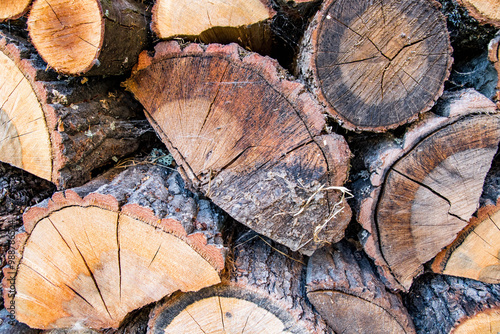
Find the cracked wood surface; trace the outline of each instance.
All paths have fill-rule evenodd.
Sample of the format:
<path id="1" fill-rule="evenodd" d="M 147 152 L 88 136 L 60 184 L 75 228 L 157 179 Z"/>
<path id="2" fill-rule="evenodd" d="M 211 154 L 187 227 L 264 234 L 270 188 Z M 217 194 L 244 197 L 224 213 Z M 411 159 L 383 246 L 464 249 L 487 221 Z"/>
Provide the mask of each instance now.
<path id="1" fill-rule="evenodd" d="M 233 42 L 238 43 L 252 50 L 267 54 L 271 51 L 272 41 L 270 23 L 275 14 L 268 0 L 242 0 L 228 1 L 220 0 L 210 1 L 198 0 L 194 1 L 158 0 L 153 7 L 151 28 L 160 39 L 171 39 L 175 37 L 181 37 L 206 43 L 216 43 L 227 44 Z"/>
<path id="2" fill-rule="evenodd" d="M 28 10 L 30 6 L 32 0 L 2 0 L 0 8 L 0 22 L 10 20 L 16 19 L 24 15 Z"/>
<path id="3" fill-rule="evenodd" d="M 413 323 L 405 308 L 399 295 L 394 294 L 388 291 L 372 267 L 366 256 L 360 251 L 356 250 L 344 240 L 331 246 L 325 247 L 315 252 L 308 262 L 306 287 L 308 299 L 336 333 L 371 333 L 375 334 L 394 333 L 416 333 Z"/>
<path id="4" fill-rule="evenodd" d="M 299 56 L 297 72 L 307 80 L 321 101 L 327 106 L 330 113 L 344 127 L 350 130 L 362 130 L 382 132 L 414 120 L 421 113 L 430 109 L 441 94 L 452 64 L 451 49 L 445 18 L 437 8 L 437 3 L 432 0 L 418 1 L 366 1 L 330 0 L 324 2 L 304 35 Z"/>
<path id="5" fill-rule="evenodd" d="M 256 334 L 265 333 L 272 334 L 291 333 L 298 334 L 317 333 L 332 334 L 332 331 L 306 300 L 303 271 L 305 258 L 300 255 L 257 235 L 255 232 L 250 231 L 240 235 L 235 242 L 233 262 L 229 268 L 230 277 L 223 280 L 222 284 L 206 288 L 198 292 L 176 295 L 157 306 L 150 316 L 149 329 L 151 333 L 191 333 L 195 334 L 212 333 Z"/>
<path id="6" fill-rule="evenodd" d="M 472 218 L 465 229 L 460 232 L 454 242 L 437 255 L 432 264 L 432 268 L 434 272 L 449 275 L 464 277 L 482 281 L 486 283 L 495 284 L 500 284 L 500 201 L 495 205 L 490 205 L 482 208 L 478 211 L 477 216 Z"/>
<path id="7" fill-rule="evenodd" d="M 338 134 L 323 134 L 325 122 L 319 106 L 300 83 L 289 81 L 276 62 L 256 54 L 246 52 L 234 44 L 227 46 L 212 44 L 204 50 L 198 44 L 191 44 L 182 50 L 177 42 L 157 44 L 154 58 L 143 52 L 139 63 L 125 85 L 145 107 L 147 117 L 174 157 L 186 179 L 235 219 L 262 234 L 295 250 L 310 254 L 321 244 L 341 239 L 352 214 L 342 192 L 331 187 L 342 186 L 347 176 L 350 152 L 345 140 Z"/>
<path id="8" fill-rule="evenodd" d="M 220 282 L 219 272 L 224 268 L 224 252 L 219 227 L 225 216 L 212 204 L 195 196 L 183 188 L 183 181 L 177 173 L 171 174 L 161 167 L 144 165 L 123 170 L 114 170 L 82 187 L 57 193 L 43 203 L 27 211 L 23 218 L 26 232 L 16 236 L 16 260 L 8 259 L 10 267 L 4 270 L 4 286 L 5 300 L 8 305 L 11 299 L 6 295 L 13 292 L 11 286 L 15 285 L 15 296 L 16 318 L 34 328 L 69 328 L 77 324 L 91 328 L 116 328 L 128 313 L 176 291 L 195 291 Z"/>
<path id="9" fill-rule="evenodd" d="M 145 8 L 138 2 L 126 0 L 113 1 L 101 0 L 83 0 L 79 1 L 57 0 L 34 0 L 28 19 L 28 29 L 33 43 L 40 54 L 50 67 L 61 73 L 72 75 L 110 75 L 123 74 L 135 64 L 139 53 L 146 47 L 147 37 L 147 22 Z"/>
<path id="10" fill-rule="evenodd" d="M 112 158 L 118 158 L 136 150 L 139 144 L 138 137 L 148 129 L 147 121 L 142 118 L 140 105 L 125 91 L 114 88 L 119 83 L 113 79 L 100 80 L 92 78 L 85 83 L 77 78 L 58 79 L 57 73 L 46 70 L 46 65 L 36 53 L 33 47 L 25 39 L 2 32 L 0 38 L 0 160 L 13 165 L 54 183 L 60 188 L 80 185 L 89 180 L 93 170 L 110 162 Z"/>
<path id="11" fill-rule="evenodd" d="M 370 173 L 370 185 L 362 198 L 358 220 L 369 233 L 363 237 L 364 247 L 369 255 L 374 258 L 389 286 L 398 289 L 408 290 L 414 278 L 422 272 L 423 265 L 453 241 L 477 209 L 485 178 L 497 149 L 500 138 L 500 117 L 496 114 L 495 105 L 485 97 L 471 89 L 460 92 L 448 94 L 437 110 L 442 116 L 430 114 L 409 129 L 402 140 L 387 140 L 365 160 Z"/>

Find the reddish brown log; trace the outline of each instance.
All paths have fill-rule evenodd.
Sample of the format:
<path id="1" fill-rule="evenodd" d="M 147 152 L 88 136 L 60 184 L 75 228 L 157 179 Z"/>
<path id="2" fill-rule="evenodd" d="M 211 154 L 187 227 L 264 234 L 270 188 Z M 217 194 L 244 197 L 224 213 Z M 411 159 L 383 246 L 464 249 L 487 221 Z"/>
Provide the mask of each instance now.
<path id="1" fill-rule="evenodd" d="M 125 85 L 145 107 L 147 116 L 175 159 L 186 179 L 235 219 L 253 229 L 294 250 L 310 255 L 321 244 L 341 239 L 351 215 L 342 186 L 347 176 L 350 151 L 344 139 L 337 134 L 327 134 L 324 130 L 325 122 L 320 107 L 300 83 L 288 80 L 284 71 L 272 60 L 253 53 L 248 53 L 234 44 L 228 46 L 210 45 L 204 49 L 200 45 L 191 44 L 183 49 L 175 42 L 157 44 L 153 58 L 149 53 L 143 53 L 139 64 Z"/>

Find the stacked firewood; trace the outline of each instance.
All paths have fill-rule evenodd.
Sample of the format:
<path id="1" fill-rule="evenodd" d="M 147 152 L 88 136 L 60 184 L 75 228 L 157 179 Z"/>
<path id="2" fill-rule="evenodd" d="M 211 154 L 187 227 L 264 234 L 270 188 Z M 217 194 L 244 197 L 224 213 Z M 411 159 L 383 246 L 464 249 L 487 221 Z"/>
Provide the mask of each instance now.
<path id="1" fill-rule="evenodd" d="M 500 34 L 500 12 L 494 0 L 391 0 L 381 1 L 315 0 L 153 1 L 119 0 L 35 0 L 31 2 L 3 0 L 0 8 L 0 106 L 0 195 L 1 249 L 4 255 L 2 331 L 56 333 L 61 330 L 108 333 L 479 333 L 500 331 L 500 169 L 496 157 L 500 140 Z M 12 206 L 19 194 L 26 194 L 18 206 Z M 466 66 L 473 67 L 469 79 L 464 76 Z"/>

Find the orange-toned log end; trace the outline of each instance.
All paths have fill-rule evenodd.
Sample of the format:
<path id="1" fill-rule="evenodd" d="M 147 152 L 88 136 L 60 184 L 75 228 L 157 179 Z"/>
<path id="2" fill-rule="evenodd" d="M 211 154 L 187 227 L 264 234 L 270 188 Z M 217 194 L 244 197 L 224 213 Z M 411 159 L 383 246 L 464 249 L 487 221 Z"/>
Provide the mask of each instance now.
<path id="1" fill-rule="evenodd" d="M 209 1 L 197 0 L 193 1 L 163 0 L 157 0 L 152 10 L 152 19 L 151 28 L 160 39 L 170 39 L 177 37 L 195 38 L 203 43 L 220 43 L 227 44 L 233 42 L 238 43 L 254 51 L 268 53 L 271 45 L 270 21 L 276 14 L 268 0 L 237 0 L 228 2 L 221 0 Z"/>
<path id="2" fill-rule="evenodd" d="M 52 68 L 61 73 L 72 75 L 111 75 L 122 74 L 133 66 L 137 61 L 138 54 L 146 47 L 147 34 L 145 14 L 145 10 L 142 5 L 134 1 L 125 0 L 121 1 L 89 0 L 83 0 L 78 2 L 63 0 L 34 0 L 28 20 L 28 27 L 32 41 L 41 56 Z"/>
<path id="3" fill-rule="evenodd" d="M 110 195 L 91 194 L 81 200 L 74 192 L 55 194 L 44 213 L 38 207 L 32 216 L 29 210 L 25 216 L 37 220 L 29 223 L 32 227 L 18 254 L 19 260 L 9 269 L 15 273 L 15 281 L 11 279 L 14 275 L 6 275 L 3 284 L 9 289 L 14 284 L 16 293 L 14 298 L 6 299 L 6 308 L 12 299 L 15 303 L 17 319 L 33 328 L 49 329 L 56 328 L 69 328 L 78 324 L 85 327 L 98 329 L 118 327 L 128 313 L 176 291 L 195 291 L 220 282 L 219 272 L 223 268 L 217 268 L 210 263 L 219 263 L 223 257 L 223 248 L 218 248 L 218 253 L 214 251 L 215 247 L 197 240 L 195 249 L 191 246 L 192 242 L 185 231 L 180 236 L 150 224 L 152 213 L 146 212 L 146 217 L 141 217 L 142 210 L 135 210 L 132 216 L 118 208 L 113 210 L 109 200 Z"/>
<path id="4" fill-rule="evenodd" d="M 302 40 L 296 71 L 307 80 L 318 97 L 327 107 L 330 114 L 344 127 L 350 130 L 383 132 L 414 120 L 422 113 L 430 110 L 443 91 L 445 81 L 449 75 L 452 63 L 450 43 L 445 18 L 438 10 L 436 0 L 426 0 L 415 2 L 411 0 L 399 1 L 361 1 L 345 3 L 341 1 L 329 0 L 323 2 L 319 10 L 311 22 Z"/>
<path id="5" fill-rule="evenodd" d="M 492 205 L 481 208 L 478 212 L 477 217 L 473 217 L 466 228 L 460 232 L 454 242 L 437 255 L 432 264 L 433 272 L 449 275 L 464 277 L 482 281 L 491 284 L 500 284 L 500 200 L 495 207 Z"/>
<path id="6" fill-rule="evenodd" d="M 461 321 L 449 334 L 459 334 L 482 333 L 496 333 L 500 332 L 500 305 L 495 308 L 489 309 L 482 312 L 478 313 L 471 317 Z"/>
<path id="7" fill-rule="evenodd" d="M 346 180 L 349 167 L 350 151 L 343 137 L 336 134 L 325 134 L 323 109 L 299 82 L 289 80 L 284 70 L 272 59 L 248 52 L 234 44 L 224 46 L 217 44 L 206 46 L 191 43 L 183 48 L 176 42 L 167 42 L 156 45 L 154 56 L 145 54 L 142 59 L 150 65 L 135 70 L 125 85 L 145 107 L 147 117 L 180 166 L 186 179 L 235 219 L 251 228 L 292 249 L 310 255 L 318 247 L 327 242 L 340 240 L 351 217 L 351 211 L 345 199 L 348 194 L 342 186 Z M 172 77 L 179 78 L 166 85 L 166 80 Z"/>
<path id="8" fill-rule="evenodd" d="M 32 0 L 2 0 L 0 6 L 0 22 L 8 20 L 11 20 L 19 18 L 25 14 L 28 10 Z"/>
<path id="9" fill-rule="evenodd" d="M 464 6 L 468 10 L 469 14 L 479 21 L 480 23 L 493 25 L 498 28 L 500 28 L 500 3 L 496 0 L 458 0 L 457 2 Z"/>

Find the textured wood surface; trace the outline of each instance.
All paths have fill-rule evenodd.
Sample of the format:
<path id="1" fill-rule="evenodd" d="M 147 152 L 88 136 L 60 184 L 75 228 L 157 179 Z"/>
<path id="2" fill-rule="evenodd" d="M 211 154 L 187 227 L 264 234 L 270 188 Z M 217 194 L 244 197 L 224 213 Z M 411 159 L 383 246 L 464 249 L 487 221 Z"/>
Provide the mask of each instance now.
<path id="1" fill-rule="evenodd" d="M 455 239 L 458 232 L 465 227 L 472 214 L 477 210 L 485 178 L 497 149 L 500 138 L 500 120 L 491 101 L 474 91 L 468 90 L 447 95 L 437 110 L 442 116 L 430 114 L 409 129 L 402 140 L 389 140 L 365 158 L 371 175 L 370 184 L 362 196 L 358 220 L 369 233 L 363 241 L 365 249 L 375 260 L 392 287 L 408 290 L 413 278 L 421 273 L 423 264 L 430 260 Z"/>
<path id="2" fill-rule="evenodd" d="M 438 254 L 434 260 L 432 266 L 434 272 L 449 275 L 464 277 L 479 280 L 487 283 L 496 284 L 500 283 L 500 203 L 495 206 L 489 206 L 481 208 L 477 213 L 477 217 L 473 217 L 469 222 L 466 228 L 460 232 L 454 242 Z"/>
<path id="3" fill-rule="evenodd" d="M 228 46 L 210 45 L 204 50 L 198 44 L 191 44 L 182 50 L 176 42 L 158 44 L 153 58 L 143 52 L 139 65 L 125 85 L 145 107 L 147 116 L 175 159 L 187 179 L 236 220 L 282 244 L 309 255 L 322 243 L 341 239 L 351 215 L 349 207 L 341 190 L 335 187 L 342 186 L 347 176 L 350 153 L 345 141 L 340 135 L 324 133 L 325 122 L 320 108 L 300 83 L 287 80 L 285 74 L 273 60 L 247 52 L 233 44 Z M 173 76 L 177 81 L 168 81 Z"/>
<path id="4" fill-rule="evenodd" d="M 364 130 L 381 132 L 416 119 L 418 114 L 429 110 L 442 93 L 444 82 L 448 76 L 452 62 L 450 44 L 445 20 L 437 8 L 437 3 L 432 0 L 415 1 L 366 1 L 330 0 L 324 2 L 304 35 L 299 56 L 297 72 L 308 80 L 314 91 L 322 102 L 327 106 L 330 113 L 344 127 L 351 130 Z"/>
<path id="5" fill-rule="evenodd" d="M 491 333 L 495 334 L 500 331 L 500 284 L 486 284 L 473 280 L 443 275 L 426 275 L 416 281 L 414 286 L 406 298 L 408 309 L 414 320 L 415 326 L 419 328 L 418 333 L 452 334 L 476 334 Z"/>
<path id="6" fill-rule="evenodd" d="M 471 16 L 472 16 L 480 22 L 484 24 L 489 24 L 493 25 L 498 28 L 500 27 L 500 2 L 497 0 L 458 0 L 458 2 L 466 8 Z"/>
<path id="7" fill-rule="evenodd" d="M 249 232 L 236 240 L 234 247 L 234 261 L 229 269 L 230 277 L 224 280 L 223 284 L 207 288 L 198 292 L 178 295 L 160 304 L 152 314 L 149 326 L 151 333 L 181 333 L 185 327 L 189 333 L 270 333 L 320 333 L 328 334 L 333 332 L 313 310 L 305 298 L 304 279 L 302 275 L 304 258 L 300 254 L 291 252 L 285 248 L 263 239 L 253 232 Z"/>
<path id="8" fill-rule="evenodd" d="M 388 291 L 374 270 L 366 257 L 361 251 L 356 251 L 347 242 L 343 241 L 329 247 L 325 247 L 315 252 L 308 262 L 307 275 L 307 296 L 310 301 L 325 320 L 336 333 L 415 333 L 412 321 L 403 305 L 400 297 Z"/>
<path id="9" fill-rule="evenodd" d="M 140 137 L 149 127 L 141 114 L 141 107 L 129 94 L 115 87 L 120 83 L 113 79 L 83 81 L 78 78 L 66 78 L 59 80 L 55 72 L 46 70 L 46 65 L 35 52 L 32 46 L 21 38 L 0 33 L 0 160 L 18 167 L 54 183 L 60 188 L 80 185 L 89 180 L 92 171 L 112 161 L 137 149 Z"/>
<path id="10" fill-rule="evenodd" d="M 495 99 L 497 102 L 497 106 L 500 106 L 500 35 L 497 35 L 489 44 L 488 53 L 488 57 L 489 61 L 493 63 L 497 73 L 498 77 L 497 86 L 496 85 L 497 93 Z"/>
<path id="11" fill-rule="evenodd" d="M 117 1 L 93 0 L 70 1 L 66 0 L 34 0 L 28 21 L 28 27 L 33 43 L 42 57 L 52 68 L 61 73 L 73 75 L 85 74 L 90 75 L 104 75 L 123 74 L 133 66 L 137 60 L 138 54 L 146 47 L 147 35 L 147 23 L 145 10 L 139 2 L 124 0 Z"/>
<path id="12" fill-rule="evenodd" d="M 32 0 L 2 0 L 0 7 L 0 22 L 8 20 L 16 19 L 24 15 L 28 10 L 30 6 Z"/>
<path id="13" fill-rule="evenodd" d="M 224 250 L 219 230 L 223 215 L 205 200 L 198 200 L 181 187 L 183 183 L 178 173 L 170 174 L 161 167 L 143 165 L 120 171 L 114 171 L 82 187 L 54 194 L 52 198 L 26 212 L 23 219 L 26 232 L 16 236 L 16 260 L 9 260 L 10 267 L 4 270 L 4 297 L 7 307 L 12 299 L 16 308 L 16 318 L 34 328 L 69 328 L 77 324 L 91 328 L 117 327 L 129 312 L 177 291 L 194 291 L 220 282 L 219 272 L 224 268 Z M 15 299 L 9 296 L 13 281 L 15 285 Z M 78 196 L 89 192 L 84 198 Z"/>

